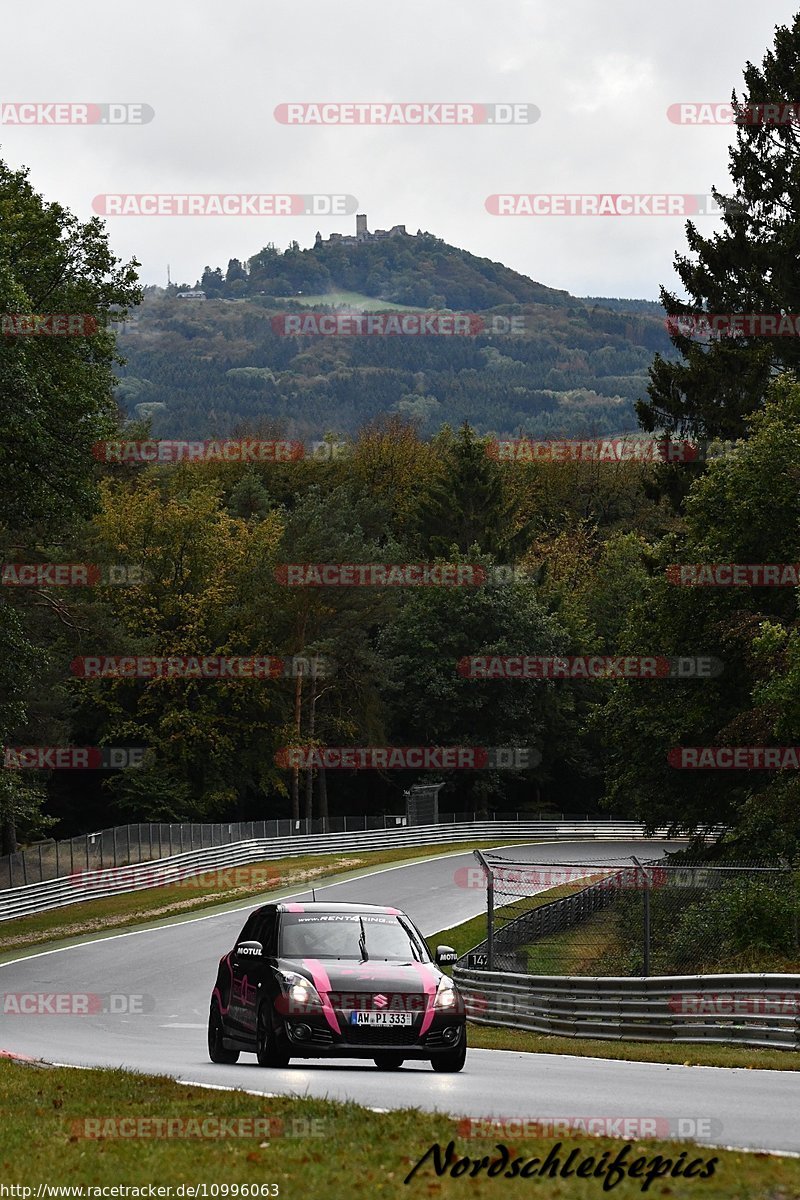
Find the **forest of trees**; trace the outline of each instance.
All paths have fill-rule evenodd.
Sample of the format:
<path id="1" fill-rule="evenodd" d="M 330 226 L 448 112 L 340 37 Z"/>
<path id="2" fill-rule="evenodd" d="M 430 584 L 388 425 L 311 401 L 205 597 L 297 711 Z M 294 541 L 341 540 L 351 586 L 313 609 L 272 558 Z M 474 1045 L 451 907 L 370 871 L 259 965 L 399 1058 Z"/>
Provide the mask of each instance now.
<path id="1" fill-rule="evenodd" d="M 543 761 L 533 772 L 450 772 L 442 802 L 455 810 L 601 810 L 688 826 L 724 819 L 790 846 L 799 834 L 794 781 L 765 773 L 675 772 L 666 757 L 674 745 L 759 744 L 796 736 L 792 714 L 775 699 L 797 687 L 797 614 L 793 589 L 677 589 L 665 572 L 670 563 L 705 561 L 798 561 L 798 501 L 790 474 L 800 438 L 800 387 L 781 380 L 738 451 L 705 468 L 682 466 L 693 477 L 683 516 L 658 492 L 659 467 L 632 463 L 501 464 L 468 427 L 425 441 L 398 420 L 364 430 L 346 453 L 326 462 L 95 467 L 99 508 L 70 531 L 74 561 L 135 564 L 145 571 L 140 585 L 76 589 L 56 597 L 4 588 L 5 625 L 31 656 L 25 678 L 15 657 L 17 707 L 5 716 L 8 744 L 128 744 L 153 748 L 149 765 L 116 773 L 101 787 L 99 773 L 53 772 L 46 807 L 63 830 L 123 820 L 248 818 L 289 814 L 292 774 L 275 765 L 276 750 L 284 745 L 524 745 L 539 748 Z M 713 655 L 725 663 L 721 679 L 566 682 L 474 681 L 458 675 L 460 658 L 484 653 Z M 239 682 L 75 679 L 69 669 L 76 655 L 321 655 L 333 668 L 319 680 L 303 680 L 298 717 L 295 680 Z M 438 562 L 517 565 L 522 570 L 505 583 L 471 588 L 286 588 L 276 572 L 284 562 Z M 398 811 L 404 787 L 427 776 L 403 771 L 390 773 L 328 772 L 325 801 L 330 812 Z M 59 543 L 39 539 L 24 560 L 60 561 Z M 7 786 L 36 789 L 35 772 L 5 772 Z M 3 560 L 20 559 L 19 536 L 8 532 Z M 311 813 L 320 813 L 320 773 L 314 773 Z M 35 804 L 19 822 L 23 833 L 36 829 Z"/>
<path id="2" fill-rule="evenodd" d="M 221 299 L 198 303 L 151 291 L 119 341 L 127 360 L 115 395 L 130 417 L 149 416 L 154 435 L 162 437 L 220 436 L 265 418 L 282 421 L 292 436 L 313 437 L 327 429 L 350 435 L 382 413 L 396 413 L 413 421 L 421 433 L 429 436 L 446 423 L 456 427 L 467 420 L 479 433 L 555 438 L 636 430 L 635 404 L 647 391 L 647 371 L 657 350 L 669 360 L 673 355 L 663 317 L 650 312 L 626 313 L 572 299 L 569 305 L 560 303 L 518 304 L 482 311 L 484 319 L 522 317 L 523 333 L 481 332 L 474 336 L 280 336 L 270 322 L 277 311 L 299 310 L 295 303 L 257 297 L 235 303 Z"/>

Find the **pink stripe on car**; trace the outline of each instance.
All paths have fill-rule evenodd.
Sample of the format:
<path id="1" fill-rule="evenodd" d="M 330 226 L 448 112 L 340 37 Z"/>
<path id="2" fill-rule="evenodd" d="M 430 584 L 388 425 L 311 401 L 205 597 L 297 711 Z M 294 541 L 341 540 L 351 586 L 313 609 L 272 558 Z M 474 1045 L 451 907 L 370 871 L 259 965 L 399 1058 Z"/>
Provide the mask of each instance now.
<path id="1" fill-rule="evenodd" d="M 341 1034 L 341 1029 L 334 1010 L 330 1002 L 329 996 L 331 985 L 326 969 L 319 960 L 309 959 L 302 959 L 303 965 L 310 971 L 314 985 L 320 996 L 325 1017 L 331 1029 L 337 1034 Z"/>
<path id="2" fill-rule="evenodd" d="M 434 1001 L 438 984 L 437 977 L 429 965 L 414 962 L 413 966 L 422 979 L 424 992 L 426 996 L 427 1006 L 420 1029 L 420 1037 L 425 1034 L 433 1021 L 434 1013 Z"/>

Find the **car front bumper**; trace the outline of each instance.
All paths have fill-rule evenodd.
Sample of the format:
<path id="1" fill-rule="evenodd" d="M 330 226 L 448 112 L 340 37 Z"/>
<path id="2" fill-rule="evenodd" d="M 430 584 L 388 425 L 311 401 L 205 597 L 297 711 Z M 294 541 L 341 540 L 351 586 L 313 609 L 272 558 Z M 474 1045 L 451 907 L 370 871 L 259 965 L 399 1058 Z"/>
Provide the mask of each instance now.
<path id="1" fill-rule="evenodd" d="M 463 1013 L 436 1012 L 424 1033 L 421 1028 L 423 1021 L 422 1014 L 416 1014 L 412 1026 L 357 1026 L 350 1023 L 346 1014 L 336 1013 L 341 1033 L 334 1032 L 324 1020 L 314 1017 L 286 1018 L 284 1024 L 292 1057 L 356 1057 L 371 1058 L 384 1053 L 401 1054 L 403 1058 L 429 1060 L 431 1055 L 456 1050 L 461 1046 L 466 1035 L 466 1019 Z"/>

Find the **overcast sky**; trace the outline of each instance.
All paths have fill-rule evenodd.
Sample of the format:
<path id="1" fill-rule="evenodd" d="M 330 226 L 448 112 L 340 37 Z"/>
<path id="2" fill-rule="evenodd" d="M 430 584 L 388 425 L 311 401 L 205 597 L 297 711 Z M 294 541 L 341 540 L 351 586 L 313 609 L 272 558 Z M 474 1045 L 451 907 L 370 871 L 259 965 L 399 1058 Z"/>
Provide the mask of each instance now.
<path id="1" fill-rule="evenodd" d="M 668 122 L 666 107 L 680 101 L 724 101 L 741 88 L 745 61 L 760 62 L 778 24 L 790 23 L 798 0 L 713 0 L 681 5 L 589 0 L 506 0 L 493 6 L 482 0 L 408 0 L 404 5 L 306 0 L 283 4 L 261 0 L 143 0 L 130 6 L 85 0 L 78 6 L 47 0 L 24 6 L 5 3 L 0 51 L 0 101 L 137 102 L 152 105 L 156 117 L 144 126 L 0 127 L 0 156 L 13 166 L 28 164 L 36 188 L 87 219 L 95 195 L 105 193 L 344 193 L 355 196 L 372 229 L 403 222 L 411 233 L 420 228 L 573 294 L 657 298 L 659 283 L 675 284 L 672 255 L 685 247 L 682 219 L 674 217 L 495 217 L 485 210 L 486 195 L 498 192 L 707 193 L 713 183 L 726 191 L 730 126 L 686 127 Z M 108 218 L 111 244 L 120 257 L 139 259 L 144 282 L 164 284 L 169 262 L 173 281 L 194 283 L 206 264 L 225 267 L 230 257 L 247 258 L 267 243 L 312 245 L 316 230 L 352 232 L 355 217 L 136 217 Z M 543 113 L 538 123 L 511 127 L 318 127 L 281 125 L 272 113 L 284 101 L 528 101 Z"/>

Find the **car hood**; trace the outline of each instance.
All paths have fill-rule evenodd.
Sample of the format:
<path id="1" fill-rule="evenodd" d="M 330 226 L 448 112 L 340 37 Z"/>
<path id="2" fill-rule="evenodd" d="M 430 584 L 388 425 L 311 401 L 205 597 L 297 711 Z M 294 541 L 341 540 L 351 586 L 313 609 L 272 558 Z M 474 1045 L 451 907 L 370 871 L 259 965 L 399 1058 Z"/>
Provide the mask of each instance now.
<path id="1" fill-rule="evenodd" d="M 321 992 L 359 993 L 382 992 L 399 992 L 407 994 L 434 995 L 443 974 L 433 963 L 409 963 L 389 962 L 375 959 L 362 963 L 352 961 L 304 958 L 300 959 L 278 959 L 279 970 L 295 972 L 304 976 Z"/>

